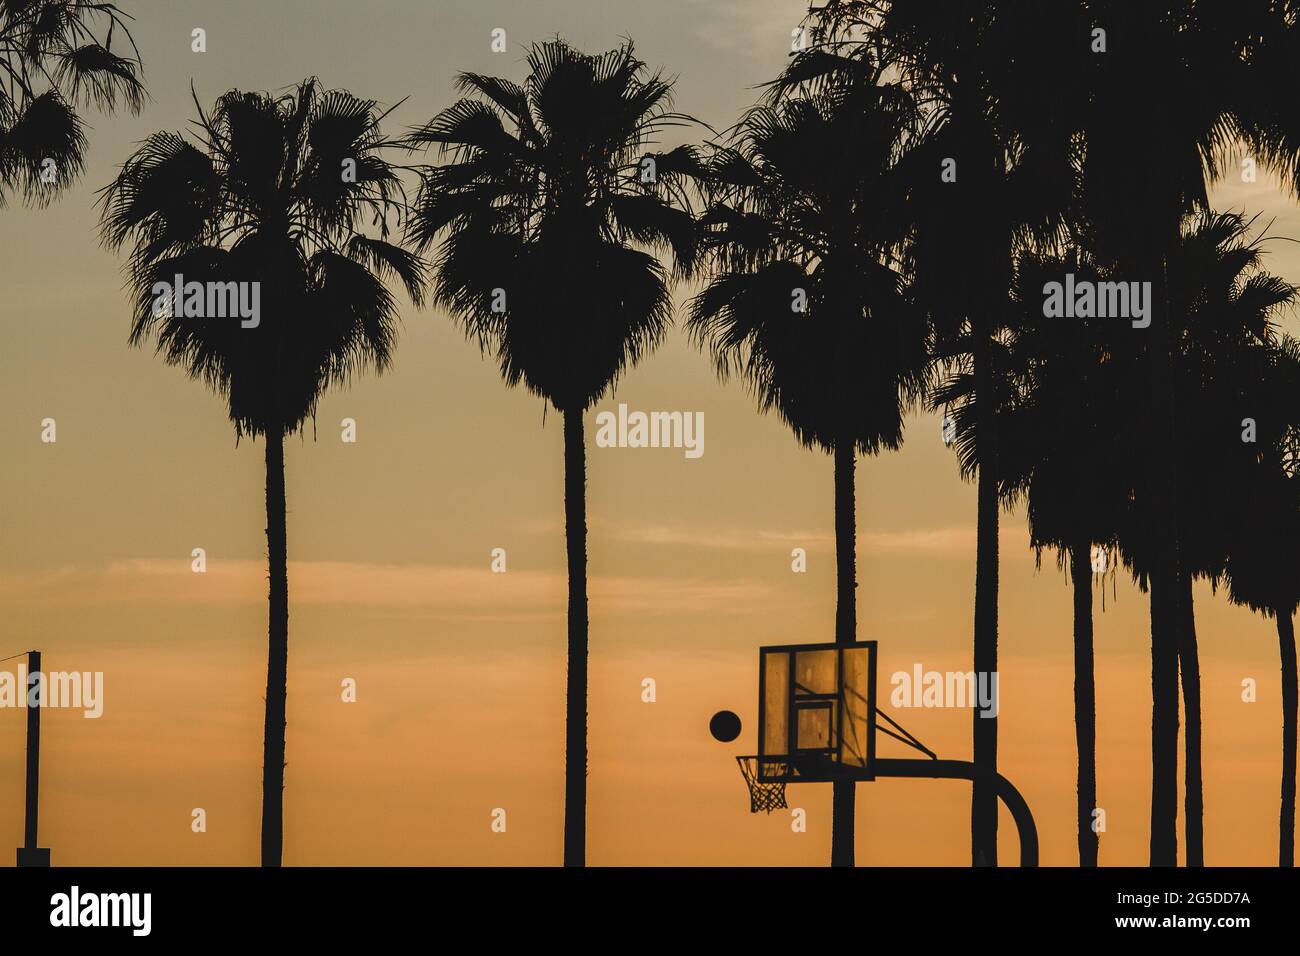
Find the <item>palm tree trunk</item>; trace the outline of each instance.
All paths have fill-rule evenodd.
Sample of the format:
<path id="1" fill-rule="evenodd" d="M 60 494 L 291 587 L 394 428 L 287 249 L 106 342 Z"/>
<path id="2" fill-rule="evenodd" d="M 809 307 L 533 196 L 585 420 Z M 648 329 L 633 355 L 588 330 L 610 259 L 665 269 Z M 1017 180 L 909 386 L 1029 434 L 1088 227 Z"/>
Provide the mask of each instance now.
<path id="1" fill-rule="evenodd" d="M 1283 722 L 1283 746 L 1280 824 L 1279 866 L 1294 867 L 1294 847 L 1296 800 L 1297 742 L 1297 705 L 1298 701 L 1297 656 L 1293 619 L 1289 613 L 1279 611 L 1276 615 L 1281 657 Z"/>
<path id="2" fill-rule="evenodd" d="M 836 560 L 837 572 L 836 643 L 849 644 L 856 640 L 856 577 L 855 546 L 856 542 L 854 474 L 855 468 L 855 441 L 850 437 L 837 442 L 834 454 Z M 855 810 L 856 782 L 848 780 L 833 782 L 832 837 L 831 866 L 855 866 Z"/>
<path id="3" fill-rule="evenodd" d="M 980 458 L 977 491 L 977 555 L 973 662 L 976 676 L 997 674 L 997 654 L 999 565 L 998 546 L 999 523 L 997 478 L 998 460 L 996 425 L 996 397 L 994 393 L 989 336 L 977 327 L 977 343 L 974 354 Z M 972 787 L 971 825 L 972 866 L 997 866 L 998 798 L 992 786 L 977 778 Z M 989 777 L 997 771 L 997 716 L 983 716 L 977 700 L 972 710 L 973 728 L 973 762 Z"/>
<path id="4" fill-rule="evenodd" d="M 1186 722 L 1185 739 L 1185 811 L 1186 865 L 1190 867 L 1204 867 L 1201 695 L 1198 652 L 1196 639 L 1191 575 L 1185 568 L 1180 574 L 1180 590 L 1184 616 L 1184 626 L 1180 634 L 1179 665 Z"/>
<path id="5" fill-rule="evenodd" d="M 565 785 L 563 862 L 566 867 L 585 867 L 585 847 L 587 747 L 588 641 L 588 608 L 586 583 L 585 460 L 583 413 L 580 408 L 563 411 L 565 470 L 565 516 L 568 575 L 568 602 Z"/>
<path id="6" fill-rule="evenodd" d="M 1074 699 L 1076 742 L 1078 760 L 1077 783 L 1078 847 L 1080 867 L 1096 867 L 1098 863 L 1099 838 L 1093 826 L 1093 814 L 1097 806 L 1095 686 L 1091 580 L 1090 541 L 1081 540 L 1071 547 L 1071 571 L 1074 601 Z"/>
<path id="7" fill-rule="evenodd" d="M 1149 523 L 1147 539 L 1154 543 L 1150 583 L 1152 715 L 1152 769 L 1150 866 L 1177 866 L 1178 679 L 1179 633 L 1182 623 L 1179 606 L 1179 562 L 1177 533 L 1174 407 L 1172 364 L 1173 335 L 1167 297 L 1167 279 L 1162 255 L 1147 260 L 1156 279 L 1150 331 L 1154 338 L 1150 351 L 1153 427 L 1147 455 L 1147 501 L 1144 506 Z"/>
<path id="8" fill-rule="evenodd" d="M 278 428 L 267 431 L 265 458 L 269 593 L 268 662 L 265 701 L 263 799 L 261 837 L 263 867 L 279 867 L 282 861 L 283 841 L 283 803 L 287 690 L 287 633 L 288 619 L 287 540 L 283 431 Z"/>

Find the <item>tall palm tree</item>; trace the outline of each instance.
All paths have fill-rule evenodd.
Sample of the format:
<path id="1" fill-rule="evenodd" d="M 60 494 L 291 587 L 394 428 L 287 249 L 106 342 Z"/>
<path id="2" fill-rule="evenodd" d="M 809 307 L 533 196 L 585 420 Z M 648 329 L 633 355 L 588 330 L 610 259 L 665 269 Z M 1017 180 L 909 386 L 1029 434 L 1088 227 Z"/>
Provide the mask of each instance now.
<path id="1" fill-rule="evenodd" d="M 1179 673 L 1186 717 L 1185 816 L 1188 865 L 1204 863 L 1203 788 L 1200 752 L 1202 725 L 1192 582 L 1196 577 L 1218 580 L 1240 520 L 1236 506 L 1226 506 L 1224 489 L 1242 487 L 1259 444 L 1241 441 L 1243 407 L 1277 420 L 1280 404 L 1259 394 L 1275 334 L 1271 319 L 1295 300 L 1295 288 L 1263 270 L 1261 239 L 1247 236 L 1253 222 L 1238 214 L 1207 211 L 1187 220 L 1179 245 L 1165 255 L 1168 307 L 1178 332 L 1171 349 L 1174 394 L 1178 410 L 1175 459 L 1180 482 L 1176 513 L 1179 523 L 1179 572 L 1177 596 L 1183 636 L 1179 651 Z M 1160 547 L 1146 518 L 1165 489 L 1151 484 L 1149 472 L 1133 482 L 1133 502 L 1120 533 L 1125 561 L 1144 590 L 1153 587 Z M 1141 367 L 1150 367 L 1150 340 L 1141 345 Z M 1136 405 L 1143 389 L 1128 390 Z M 1137 458 L 1139 445 L 1133 445 L 1130 457 Z"/>
<path id="2" fill-rule="evenodd" d="M 1143 394 L 1148 341 L 1125 324 L 1109 319 L 1043 320 L 1041 288 L 1073 272 L 1078 282 L 1107 280 L 1087 258 L 1073 254 L 1065 259 L 1022 256 L 1017 273 L 1018 326 L 1011 327 L 1005 359 L 1008 397 L 999 405 L 1006 496 L 1026 496 L 1032 545 L 1058 548 L 1058 564 L 1069 564 L 1075 588 L 1076 733 L 1079 749 L 1078 821 L 1081 865 L 1096 865 L 1097 841 L 1089 820 L 1096 804 L 1089 546 L 1102 543 L 1114 555 L 1122 542 L 1124 557 L 1144 589 L 1149 583 L 1153 550 L 1141 519 L 1154 493 L 1143 479 L 1098 464 L 1109 461 L 1137 460 L 1149 437 L 1144 420 L 1130 413 Z M 1261 270 L 1261 245 L 1245 239 L 1250 223 L 1238 214 L 1219 214 L 1194 219 L 1170 261 L 1171 302 L 1184 332 L 1177 346 L 1182 474 L 1183 582 L 1187 629 L 1194 634 L 1190 587 L 1192 573 L 1215 577 L 1222 564 L 1228 529 L 1238 521 L 1222 505 L 1223 489 L 1238 483 L 1230 472 L 1241 467 L 1239 432 L 1233 420 L 1257 374 L 1260 345 L 1269 340 L 1269 315 L 1292 299 L 1293 289 Z M 1199 817 L 1199 688 L 1191 665 L 1182 669 L 1186 702 L 1189 847 L 1196 842 Z M 978 460 L 974 429 L 959 419 L 959 451 L 968 469 Z M 936 400 L 954 403 L 972 390 L 968 378 L 944 385 Z M 1276 408 L 1276 402 L 1255 400 L 1249 407 Z M 1216 436 L 1219 445 L 1207 450 L 1207 438 Z M 1088 239 L 1088 224 L 1080 223 L 1082 238 Z"/>
<path id="3" fill-rule="evenodd" d="M 1184 623 L 1179 666 L 1185 713 L 1185 815 L 1189 865 L 1205 864 L 1204 804 L 1201 755 L 1202 721 L 1197 635 L 1192 585 L 1195 578 L 1218 579 L 1239 518 L 1224 505 L 1223 489 L 1240 485 L 1259 444 L 1241 441 L 1241 403 L 1265 410 L 1257 413 L 1277 422 L 1283 410 L 1280 403 L 1258 400 L 1264 369 L 1272 370 L 1276 332 L 1272 319 L 1295 304 L 1296 288 L 1263 269 L 1263 238 L 1248 236 L 1255 221 L 1240 214 L 1207 211 L 1187 222 L 1181 243 L 1167 261 L 1170 309 L 1181 331 L 1174 350 L 1175 392 L 1179 412 L 1177 435 L 1181 489 L 1177 510 L 1180 526 L 1179 595 Z"/>
<path id="4" fill-rule="evenodd" d="M 1070 272 L 1083 282 L 1101 279 L 1096 268 L 1076 249 L 1065 257 L 1022 256 L 1017 267 L 1014 298 L 1016 309 L 1007 344 L 998 422 L 1003 497 L 1010 501 L 1025 498 L 1031 544 L 1040 560 L 1044 549 L 1056 549 L 1058 568 L 1068 569 L 1073 589 L 1074 696 L 1077 755 L 1077 825 L 1080 866 L 1097 866 L 1099 842 L 1093 819 L 1097 805 L 1095 687 L 1091 550 L 1095 544 L 1113 553 L 1119 521 L 1127 505 L 1128 487 L 1121 474 L 1103 464 L 1121 457 L 1129 417 L 1122 402 L 1127 365 L 1119 331 L 1112 320 L 1063 321 L 1043 318 L 1042 288 Z M 971 410 L 973 386 L 969 375 L 946 384 L 937 399 L 956 405 L 959 418 L 979 419 Z M 966 471 L 975 469 L 979 460 L 977 425 L 959 420 L 957 448 Z"/>
<path id="5" fill-rule="evenodd" d="M 786 75 L 792 83 L 841 83 L 861 72 L 860 61 L 886 61 L 922 105 L 925 116 L 925 140 L 917 148 L 911 201 L 915 219 L 915 291 L 932 318 L 940 352 L 955 359 L 957 343 L 968 350 L 975 389 L 994 392 L 996 339 L 1008 316 L 1015 258 L 1023 248 L 1056 244 L 1072 195 L 1074 80 L 1078 55 L 1070 39 L 1081 22 L 1074 4 L 1027 4 L 1004 0 L 938 6 L 926 0 L 871 2 L 832 0 L 815 15 L 817 43 L 792 63 Z M 977 481 L 977 541 L 973 655 L 977 673 L 997 671 L 998 593 L 998 443 L 996 401 L 979 403 L 984 415 Z M 972 785 L 972 865 L 997 865 L 997 797 L 987 781 L 997 768 L 997 719 L 984 716 L 972 710 L 973 760 L 987 773 Z"/>
<path id="6" fill-rule="evenodd" d="M 1232 495 L 1234 527 L 1224 571 L 1230 599 L 1275 620 L 1279 639 L 1283 718 L 1281 791 L 1279 821 L 1279 866 L 1294 867 L 1296 795 L 1298 682 L 1294 616 L 1300 603 L 1300 380 L 1300 342 L 1284 337 L 1272 351 L 1257 380 L 1262 420 L 1256 419 L 1260 451 Z"/>
<path id="7" fill-rule="evenodd" d="M 1247 235 L 1255 222 L 1237 213 L 1206 213 L 1188 222 L 1182 243 L 1169 260 L 1171 309 L 1180 317 L 1182 333 L 1176 350 L 1182 492 L 1180 496 L 1182 592 L 1188 631 L 1196 633 L 1190 581 L 1194 575 L 1215 581 L 1228 570 L 1229 597 L 1279 619 L 1283 634 L 1289 622 L 1289 593 L 1300 589 L 1300 578 L 1285 578 L 1295 567 L 1289 556 L 1296 530 L 1296 498 L 1286 496 L 1300 486 L 1289 481 L 1285 461 L 1300 415 L 1294 341 L 1278 340 L 1273 318 L 1296 303 L 1297 288 L 1263 269 L 1263 237 Z M 1200 736 L 1199 692 L 1190 696 L 1185 680 L 1188 774 L 1199 773 L 1199 756 L 1191 742 Z M 1252 441 L 1242 441 L 1243 414 L 1254 420 Z M 1261 546 L 1277 547 L 1263 567 Z M 1198 816 L 1189 806 L 1188 824 Z M 1252 511 L 1248 517 L 1241 514 L 1243 503 Z M 1284 676 L 1287 642 L 1283 637 Z M 1195 788 L 1189 778 L 1189 798 Z"/>
<path id="8" fill-rule="evenodd" d="M 79 108 L 92 105 L 111 111 L 120 104 L 137 113 L 146 97 L 140 78 L 142 67 L 127 21 L 132 19 L 113 4 L 96 0 L 0 0 L 0 206 L 10 192 L 19 192 L 28 202 L 46 203 L 82 171 L 87 142 Z"/>
<path id="9" fill-rule="evenodd" d="M 1181 220 L 1189 210 L 1206 208 L 1206 186 L 1223 172 L 1223 159 L 1240 139 L 1264 165 L 1280 171 L 1293 190 L 1300 186 L 1300 126 L 1294 123 L 1289 94 L 1296 82 L 1300 32 L 1293 4 L 1264 0 L 1171 0 L 1155 5 L 1118 0 L 1070 0 L 1045 5 L 993 0 L 938 11 L 924 0 L 828 0 L 817 17 L 844 26 L 834 41 L 807 51 L 801 77 L 843 73 L 855 50 L 886 50 L 954 134 L 946 155 L 956 158 L 992 157 L 993 164 L 976 165 L 976 197 L 989 202 L 968 204 L 949 194 L 941 222 L 960 250 L 990 249 L 989 264 L 1003 263 L 986 286 L 998 290 L 1014 256 L 1016 228 L 1006 229 L 1005 214 L 1021 225 L 1040 225 L 1057 204 L 1020 203 L 994 187 L 1017 180 L 1041 186 L 1070 179 L 1057 173 L 1062 142 L 1072 145 L 1072 161 L 1082 162 L 1084 205 L 1096 231 L 1094 251 L 1109 270 L 1155 285 L 1146 380 L 1150 439 L 1144 447 L 1147 486 L 1158 491 L 1144 517 L 1157 551 L 1151 572 L 1153 737 L 1150 859 L 1153 865 L 1176 865 L 1178 699 L 1180 660 L 1188 677 L 1183 689 L 1195 699 L 1194 641 L 1180 595 L 1187 582 L 1179 567 L 1173 344 L 1179 337 L 1168 304 L 1165 260 L 1178 243 Z M 996 538 L 989 534 L 996 520 L 996 494 L 989 481 L 981 491 L 980 543 L 984 561 L 977 571 L 976 666 L 996 663 L 996 562 L 988 557 Z M 991 796 L 976 788 L 972 814 L 973 858 L 995 852 L 996 809 Z M 941 282 L 979 313 L 974 319 L 987 326 L 1001 310 L 994 294 L 981 297 L 955 280 L 960 271 L 940 270 Z M 1189 798 L 1189 863 L 1202 861 L 1199 785 L 1193 776 Z M 996 758 L 996 729 L 976 723 L 975 760 L 992 768 Z M 986 438 L 985 464 L 994 464 L 998 443 Z M 994 329 L 985 328 L 973 343 L 983 353 Z M 1144 162 L 1132 164 L 1132 143 L 1144 142 Z M 856 46 L 841 39 L 845 33 L 859 37 Z"/>
<path id="10" fill-rule="evenodd" d="M 1300 522 L 1296 517 L 1300 494 L 1294 474 L 1259 481 L 1253 488 L 1254 497 L 1245 500 L 1251 514 L 1242 521 L 1243 535 L 1231 554 L 1227 566 L 1231 600 L 1275 620 L 1278 635 L 1281 663 L 1281 699 L 1283 719 L 1279 831 L 1279 867 L 1294 867 L 1295 857 L 1296 779 L 1297 758 L 1297 660 L 1294 617 L 1300 597 L 1295 586 L 1300 574 L 1295 558 L 1300 552 Z"/>
<path id="11" fill-rule="evenodd" d="M 398 318 L 396 299 L 385 285 L 386 278 L 398 279 L 418 305 L 426 281 L 421 260 L 388 241 L 390 223 L 403 209 L 401 187 L 379 124 L 384 116 L 374 103 L 342 90 L 326 90 L 312 77 L 284 95 L 230 91 L 218 99 L 210 114 L 199 108 L 193 138 L 172 132 L 155 133 L 129 158 L 102 196 L 102 232 L 110 248 L 130 247 L 129 281 L 135 297 L 131 344 L 154 343 L 158 354 L 225 398 L 237 437 L 264 437 L 269 585 L 268 661 L 265 715 L 261 853 L 263 866 L 280 866 L 282 856 L 288 633 L 288 592 L 284 441 L 313 417 L 322 392 L 371 367 L 382 372 L 391 361 Z M 183 302 L 158 292 L 176 277 L 207 284 L 237 283 L 261 301 L 255 317 L 246 319 L 191 315 L 188 293 Z"/>
<path id="12" fill-rule="evenodd" d="M 696 261 L 696 228 L 684 201 L 687 178 L 699 172 L 693 149 L 684 145 L 663 154 L 647 152 L 660 131 L 690 119 L 671 110 L 673 81 L 648 70 L 629 43 L 600 55 L 583 54 L 558 38 L 530 47 L 524 83 L 467 73 L 457 79 L 464 97 L 409 135 L 411 147 L 439 146 L 444 163 L 425 170 L 409 233 L 421 250 L 438 241 L 436 299 L 497 362 L 508 386 L 521 384 L 556 408 L 563 418 L 568 609 L 564 864 L 585 865 L 588 616 L 586 535 L 584 413 L 661 341 L 671 320 L 670 271 L 655 254 L 667 253 L 677 274 L 688 274 Z"/>
<path id="13" fill-rule="evenodd" d="M 788 98 L 751 110 L 736 127 L 731 143 L 718 149 L 711 166 L 711 204 L 703 219 L 717 270 L 706 288 L 692 300 L 689 323 L 697 340 L 712 352 L 720 376 L 741 375 L 764 411 L 775 411 L 804 446 L 826 451 L 834 456 L 834 503 L 837 574 L 836 642 L 856 641 L 855 456 L 899 448 L 903 438 L 903 414 L 922 392 L 927 361 L 925 323 L 909 302 L 899 260 L 907 235 L 905 168 L 900 162 L 916 114 L 910 97 L 897 85 L 882 85 L 874 78 L 854 89 L 836 89 L 814 96 Z M 833 786 L 832 865 L 854 864 L 854 782 L 838 780 Z"/>
<path id="14" fill-rule="evenodd" d="M 1086 155 L 1083 166 L 1084 202 L 1097 229 L 1098 253 L 1134 278 L 1153 282 L 1154 296 L 1147 353 L 1150 436 L 1145 455 L 1149 505 L 1142 535 L 1152 543 L 1150 574 L 1152 637 L 1152 784 L 1150 858 L 1152 865 L 1173 866 L 1177 861 L 1177 757 L 1179 673 L 1182 669 L 1184 695 L 1194 704 L 1198 691 L 1195 638 L 1186 603 L 1191 570 L 1183 570 L 1180 488 L 1175 439 L 1179 429 L 1175 389 L 1181 321 L 1169 286 L 1168 260 L 1180 243 L 1180 227 L 1187 212 L 1208 210 L 1208 185 L 1225 172 L 1225 160 L 1242 140 L 1262 164 L 1278 171 L 1294 186 L 1300 153 L 1300 132 L 1291 119 L 1291 91 L 1296 79 L 1297 28 L 1292 4 L 1261 0 L 1171 0 L 1152 5 L 1113 0 L 1085 0 L 1092 22 L 1107 29 L 1107 51 L 1090 59 L 1080 77 L 1089 94 L 1080 115 Z M 1187 863 L 1200 866 L 1204 859 L 1199 773 L 1187 778 Z M 1144 162 L 1132 164 L 1131 143 L 1144 142 Z"/>

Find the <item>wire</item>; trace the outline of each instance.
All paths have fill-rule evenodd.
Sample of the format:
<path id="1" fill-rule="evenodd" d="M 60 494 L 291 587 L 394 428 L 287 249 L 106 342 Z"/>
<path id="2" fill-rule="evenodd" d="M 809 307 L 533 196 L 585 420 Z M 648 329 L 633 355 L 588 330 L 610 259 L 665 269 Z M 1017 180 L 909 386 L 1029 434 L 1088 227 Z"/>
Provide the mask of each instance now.
<path id="1" fill-rule="evenodd" d="M 3 662 L 21 657 L 25 657 L 34 652 L 35 651 L 23 651 L 5 658 L 0 658 L 0 662 Z"/>
<path id="2" fill-rule="evenodd" d="M 918 745 L 915 741 L 911 740 L 884 727 L 878 726 L 878 731 L 928 755 L 932 759 L 937 759 L 936 755 L 927 749 Z"/>
<path id="3" fill-rule="evenodd" d="M 937 760 L 937 754 L 930 750 L 904 728 L 881 709 L 877 706 L 876 713 L 905 736 L 901 736 L 885 728 L 878 725 L 876 729 L 926 754 L 932 759 Z"/>

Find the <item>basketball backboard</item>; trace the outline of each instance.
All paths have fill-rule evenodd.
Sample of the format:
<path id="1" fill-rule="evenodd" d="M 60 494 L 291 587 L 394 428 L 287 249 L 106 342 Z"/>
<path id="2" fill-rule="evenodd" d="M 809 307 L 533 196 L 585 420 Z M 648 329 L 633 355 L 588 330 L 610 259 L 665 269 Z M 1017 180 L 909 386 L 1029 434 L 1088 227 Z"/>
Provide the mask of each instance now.
<path id="1" fill-rule="evenodd" d="M 876 641 L 847 644 L 811 644 L 760 647 L 757 779 L 762 783 L 831 781 L 839 779 L 874 780 L 876 712 Z"/>

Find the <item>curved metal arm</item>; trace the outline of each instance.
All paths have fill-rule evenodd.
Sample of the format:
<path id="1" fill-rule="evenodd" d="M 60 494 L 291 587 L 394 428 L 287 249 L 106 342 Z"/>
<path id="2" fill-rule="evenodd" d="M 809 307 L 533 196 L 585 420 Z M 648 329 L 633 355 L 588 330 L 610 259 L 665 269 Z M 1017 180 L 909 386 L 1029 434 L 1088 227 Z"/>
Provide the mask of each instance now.
<path id="1" fill-rule="evenodd" d="M 873 767 L 875 777 L 893 777 L 963 779 L 973 781 L 984 777 L 984 773 L 971 761 L 944 759 L 933 760 L 917 759 L 876 758 Z M 991 781 L 993 788 L 1011 813 L 1017 825 L 1020 844 L 1020 863 L 1022 867 L 1036 867 L 1038 863 L 1038 839 L 1034 821 L 1027 803 L 1013 785 L 1003 775 L 994 773 Z"/>

